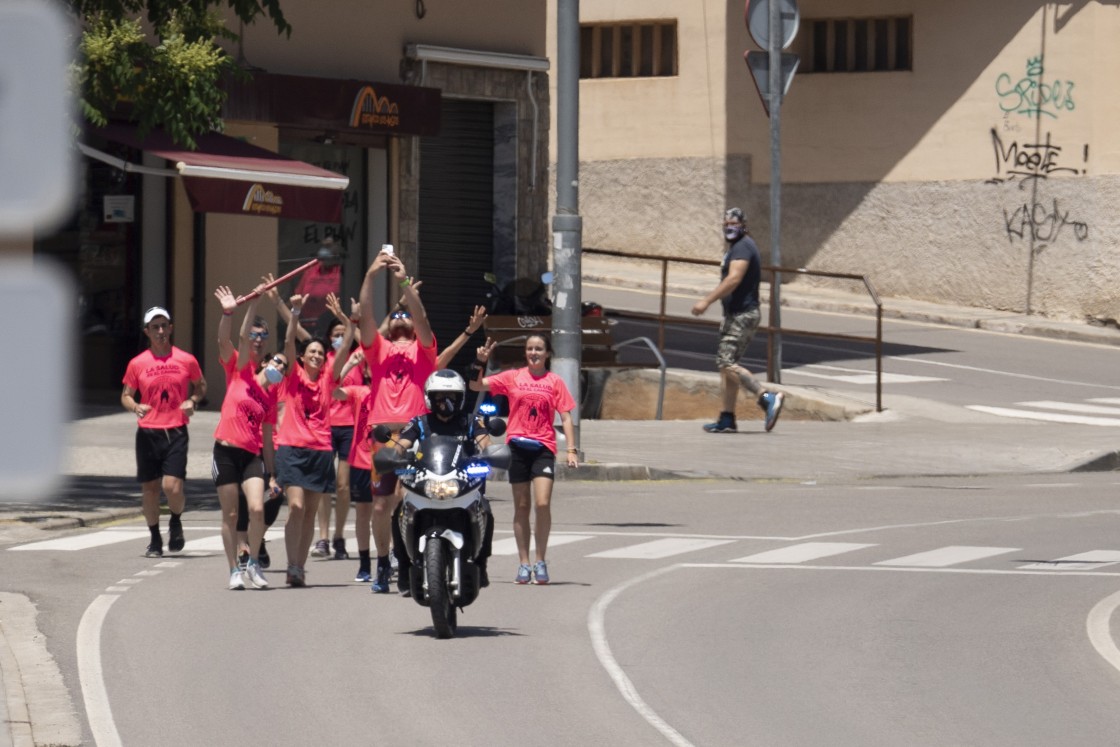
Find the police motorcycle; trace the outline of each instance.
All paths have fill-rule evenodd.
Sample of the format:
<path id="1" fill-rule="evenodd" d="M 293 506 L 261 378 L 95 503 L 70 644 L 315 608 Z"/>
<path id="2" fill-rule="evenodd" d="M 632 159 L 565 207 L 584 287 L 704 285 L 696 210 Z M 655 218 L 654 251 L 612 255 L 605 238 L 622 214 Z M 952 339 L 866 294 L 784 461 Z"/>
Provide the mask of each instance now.
<path id="1" fill-rule="evenodd" d="M 509 469 L 510 449 L 505 443 L 492 444 L 481 451 L 474 445 L 476 416 L 461 411 L 467 394 L 464 380 L 453 371 L 442 370 L 431 375 L 425 386 L 425 403 L 433 413 L 419 419 L 420 434 L 407 451 L 400 448 L 403 444 L 391 442 L 392 434 L 384 425 L 374 428 L 374 439 L 393 448 L 380 448 L 373 457 L 377 474 L 395 473 L 404 489 L 399 521 L 400 534 L 410 561 L 409 582 L 412 598 L 420 605 L 429 607 L 437 639 L 455 637 L 458 611 L 474 602 L 480 590 L 480 571 L 477 563 L 484 539 L 489 507 L 482 493 L 485 478 L 495 469 Z M 455 407 L 459 432 L 452 436 L 432 433 L 438 408 Z M 505 422 L 480 408 L 480 418 L 491 437 L 505 434 Z"/>

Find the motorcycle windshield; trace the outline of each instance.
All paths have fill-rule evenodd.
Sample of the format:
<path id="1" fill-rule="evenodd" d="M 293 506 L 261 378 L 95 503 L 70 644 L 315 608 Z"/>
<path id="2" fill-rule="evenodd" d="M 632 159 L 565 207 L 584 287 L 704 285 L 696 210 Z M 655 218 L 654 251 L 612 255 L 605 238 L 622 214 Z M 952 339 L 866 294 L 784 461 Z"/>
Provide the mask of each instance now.
<path id="1" fill-rule="evenodd" d="M 455 470 L 462 456 L 462 449 L 463 445 L 456 437 L 433 435 L 421 440 L 416 451 L 417 466 L 421 469 L 435 475 L 445 475 Z"/>

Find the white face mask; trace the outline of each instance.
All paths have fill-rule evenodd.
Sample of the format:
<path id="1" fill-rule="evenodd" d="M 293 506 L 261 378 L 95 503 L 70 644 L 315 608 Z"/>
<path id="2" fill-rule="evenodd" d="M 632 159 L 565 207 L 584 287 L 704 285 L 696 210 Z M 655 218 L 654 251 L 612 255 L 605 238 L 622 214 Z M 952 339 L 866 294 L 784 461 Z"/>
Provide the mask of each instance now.
<path id="1" fill-rule="evenodd" d="M 341 348 L 343 340 L 342 336 L 332 338 L 332 346 L 335 351 L 339 350 Z"/>
<path id="2" fill-rule="evenodd" d="M 278 384 L 283 380 L 284 372 L 273 366 L 270 365 L 265 368 L 265 376 L 268 381 L 273 384 Z"/>
<path id="3" fill-rule="evenodd" d="M 727 241 L 735 241 L 742 237 L 744 231 L 742 226 L 724 226 L 724 236 Z"/>

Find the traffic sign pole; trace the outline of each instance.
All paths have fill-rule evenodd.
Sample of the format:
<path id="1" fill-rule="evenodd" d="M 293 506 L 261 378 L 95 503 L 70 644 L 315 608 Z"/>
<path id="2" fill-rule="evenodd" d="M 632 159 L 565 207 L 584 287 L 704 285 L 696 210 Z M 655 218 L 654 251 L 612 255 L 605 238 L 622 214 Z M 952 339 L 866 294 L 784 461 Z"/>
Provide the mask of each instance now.
<path id="1" fill-rule="evenodd" d="M 779 0 L 769 0 L 769 69 L 771 172 L 770 178 L 771 192 L 770 206 L 771 262 L 775 267 L 781 267 L 781 234 L 780 230 L 781 196 L 780 112 L 783 95 L 781 76 L 782 23 Z M 775 383 L 781 383 L 782 355 L 780 291 L 781 285 L 781 274 L 775 270 L 772 277 L 769 302 L 772 352 L 768 378 Z"/>

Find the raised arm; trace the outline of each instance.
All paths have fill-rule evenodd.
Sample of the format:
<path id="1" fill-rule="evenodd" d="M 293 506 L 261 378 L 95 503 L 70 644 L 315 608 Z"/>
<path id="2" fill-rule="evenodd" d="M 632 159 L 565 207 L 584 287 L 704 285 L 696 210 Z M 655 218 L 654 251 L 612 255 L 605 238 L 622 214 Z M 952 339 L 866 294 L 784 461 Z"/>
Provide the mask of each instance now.
<path id="1" fill-rule="evenodd" d="M 258 295 L 246 302 L 246 311 L 241 327 L 238 351 L 238 364 L 241 369 L 251 364 L 251 342 L 249 338 L 249 334 L 252 327 L 253 320 L 257 315 L 257 308 L 261 297 Z M 261 291 L 263 283 L 254 290 Z"/>
<path id="2" fill-rule="evenodd" d="M 493 339 L 487 338 L 486 343 L 476 349 L 476 361 L 472 364 L 471 369 L 473 370 L 477 369 L 477 376 L 467 383 L 472 391 L 486 391 L 489 387 L 489 378 L 484 376 L 488 360 L 491 353 L 496 344 Z"/>
<path id="3" fill-rule="evenodd" d="M 390 258 L 393 263 L 393 271 L 399 285 L 402 289 L 402 297 L 411 315 L 413 328 L 417 339 L 423 348 L 428 348 L 433 344 L 434 338 L 427 315 L 419 294 L 413 286 L 411 279 L 406 274 L 403 262 L 394 256 Z"/>
<path id="4" fill-rule="evenodd" d="M 360 308 L 359 312 L 360 338 L 362 347 L 370 347 L 373 343 L 374 337 L 378 332 L 378 323 L 373 315 L 375 283 L 375 277 L 384 270 L 392 256 L 385 253 L 379 253 L 374 259 L 364 276 L 359 296 Z"/>
<path id="5" fill-rule="evenodd" d="M 222 308 L 222 314 L 218 327 L 218 341 L 220 361 L 224 362 L 228 361 L 236 349 L 231 339 L 232 317 L 237 308 L 235 297 L 228 286 L 218 286 L 214 293 Z"/>
<path id="6" fill-rule="evenodd" d="M 464 331 L 458 335 L 452 343 L 441 351 L 437 359 L 437 369 L 447 368 L 454 357 L 463 346 L 468 342 L 470 338 L 482 325 L 486 318 L 487 314 L 484 306 L 476 305 L 468 323 Z"/>
<path id="7" fill-rule="evenodd" d="M 289 370 L 293 371 L 297 355 L 296 350 L 295 342 L 297 335 L 296 329 L 304 300 L 303 296 L 297 294 L 290 297 L 290 315 L 294 323 L 289 323 L 286 330 L 284 351 L 289 363 Z"/>
<path id="8" fill-rule="evenodd" d="M 293 317 L 288 307 L 284 302 L 277 288 L 273 286 L 265 293 L 274 304 L 278 314 L 285 325 L 291 326 L 293 323 Z M 311 338 L 311 334 L 299 324 L 299 319 L 295 319 L 296 333 L 296 338 L 301 342 L 308 342 Z M 274 278 L 271 272 L 262 277 L 262 282 L 266 284 L 274 282 Z"/>
<path id="9" fill-rule="evenodd" d="M 340 382 L 343 376 L 342 372 L 348 358 L 347 351 L 349 351 L 354 338 L 354 326 L 349 316 L 343 312 L 340 302 L 335 294 L 331 293 L 326 296 L 326 306 L 344 326 L 343 340 L 339 351 L 335 354 L 331 373 L 333 381 Z"/>

